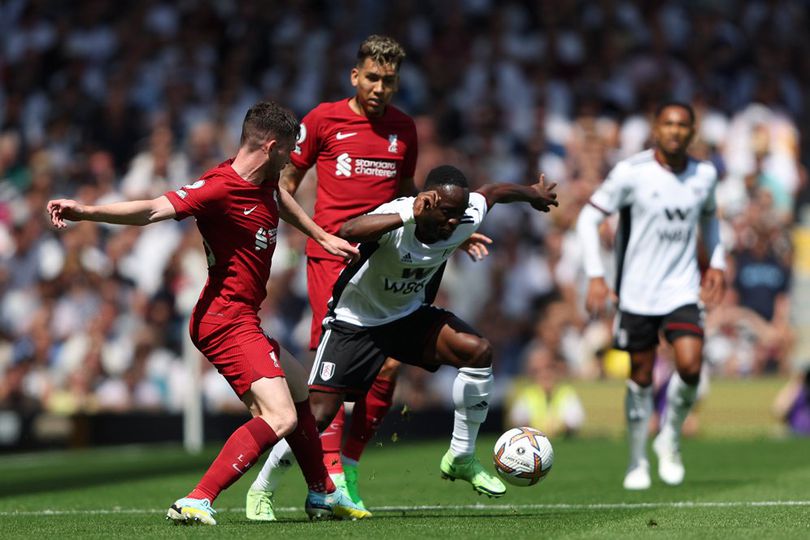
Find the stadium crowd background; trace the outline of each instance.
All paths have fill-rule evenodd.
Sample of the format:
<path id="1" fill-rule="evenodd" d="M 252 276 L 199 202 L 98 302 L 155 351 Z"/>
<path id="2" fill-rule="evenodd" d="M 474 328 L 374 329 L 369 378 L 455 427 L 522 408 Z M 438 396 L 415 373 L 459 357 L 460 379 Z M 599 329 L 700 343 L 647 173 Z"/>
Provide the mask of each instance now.
<path id="1" fill-rule="evenodd" d="M 269 96 L 304 114 L 319 102 L 353 95 L 348 78 L 358 43 L 370 33 L 391 34 L 408 50 L 395 103 L 416 118 L 420 145 L 417 186 L 431 167 L 447 162 L 462 168 L 477 186 L 485 181 L 529 182 L 539 169 L 559 185 L 561 207 L 544 216 L 525 209 L 495 207 L 483 229 L 495 242 L 486 261 L 473 263 L 458 253 L 446 275 L 440 300 L 493 341 L 501 396 L 518 374 L 545 366 L 579 379 L 610 375 L 609 321 L 590 321 L 582 310 L 584 283 L 573 226 L 579 210 L 616 161 L 641 150 L 649 139 L 651 109 L 665 97 L 693 103 L 700 127 L 691 153 L 714 163 L 722 175 L 718 195 L 731 266 L 731 289 L 723 307 L 709 314 L 707 352 L 712 372 L 731 378 L 790 372 L 803 359 L 794 329 L 810 320 L 806 228 L 810 226 L 810 190 L 800 156 L 807 156 L 808 107 L 810 103 L 810 20 L 806 1 L 498 1 L 199 1 L 9 0 L 0 4 L 0 407 L 58 413 L 181 409 L 186 385 L 182 355 L 186 317 L 205 280 L 205 256 L 193 222 L 165 222 L 145 228 L 80 223 L 59 234 L 48 225 L 45 201 L 63 195 L 89 202 L 154 197 L 193 181 L 201 172 L 234 154 L 244 113 L 253 102 Z M 282 227 L 262 316 L 265 328 L 295 353 L 305 349 L 309 328 L 302 235 Z M 408 369 L 396 397 L 413 409 L 448 401 L 448 379 Z M 225 382 L 202 359 L 207 410 L 243 410 Z M 305 181 L 299 198 L 311 208 L 314 183 Z M 607 255 L 611 234 L 604 234 Z"/>

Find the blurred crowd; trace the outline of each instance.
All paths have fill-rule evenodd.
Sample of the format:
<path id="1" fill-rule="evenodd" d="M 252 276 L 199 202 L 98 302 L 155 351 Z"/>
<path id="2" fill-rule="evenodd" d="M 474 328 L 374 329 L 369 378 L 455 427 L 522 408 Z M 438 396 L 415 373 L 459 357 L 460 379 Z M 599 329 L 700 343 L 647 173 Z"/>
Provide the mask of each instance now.
<path id="1" fill-rule="evenodd" d="M 700 129 L 690 152 L 715 164 L 722 177 L 717 194 L 730 261 L 729 295 L 707 319 L 707 355 L 711 371 L 731 378 L 789 371 L 795 339 L 791 318 L 809 318 L 810 302 L 790 302 L 794 291 L 795 231 L 810 226 L 810 191 L 801 158 L 810 104 L 810 14 L 802 0 L 629 1 L 361 0 L 330 1 L 188 0 L 103 1 L 7 0 L 0 4 L 0 407 L 47 410 L 56 413 L 181 409 L 187 384 L 185 319 L 205 281 L 205 256 L 193 221 L 162 223 L 143 228 L 80 223 L 59 234 L 48 225 L 44 203 L 62 195 L 90 203 L 154 197 L 193 181 L 201 172 L 234 154 L 244 113 L 255 100 L 272 97 L 303 115 L 318 103 L 353 95 L 349 75 L 358 43 L 370 33 L 391 34 L 408 50 L 395 103 L 416 118 L 420 146 L 417 186 L 430 168 L 446 162 L 460 167 L 473 182 L 532 182 L 540 170 L 559 185 L 561 207 L 544 216 L 525 208 L 494 208 L 482 230 L 495 240 L 488 259 L 474 264 L 459 253 L 448 268 L 439 300 L 493 341 L 501 397 L 513 401 L 516 389 L 571 378 L 612 376 L 609 321 L 588 319 L 583 309 L 584 277 L 573 227 L 580 208 L 613 165 L 649 144 L 651 109 L 667 97 L 694 104 Z M 262 315 L 266 330 L 305 359 L 309 320 L 301 234 L 282 227 Z M 406 369 L 397 396 L 412 409 L 448 401 L 448 377 Z M 205 406 L 210 410 L 243 409 L 224 381 L 202 359 Z M 299 198 L 311 209 L 315 183 L 304 181 Z M 604 229 L 605 257 L 610 257 L 613 222 Z M 575 430 L 582 414 L 574 407 L 564 414 Z"/>

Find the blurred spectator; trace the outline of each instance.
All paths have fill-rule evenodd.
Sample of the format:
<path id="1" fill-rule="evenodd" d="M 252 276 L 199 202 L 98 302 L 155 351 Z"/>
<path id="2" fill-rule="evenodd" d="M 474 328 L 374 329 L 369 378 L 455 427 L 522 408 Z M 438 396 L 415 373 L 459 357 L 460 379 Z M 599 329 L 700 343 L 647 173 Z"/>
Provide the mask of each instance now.
<path id="1" fill-rule="evenodd" d="M 582 426 L 585 419 L 584 408 L 573 387 L 561 380 L 565 372 L 564 363 L 555 357 L 550 350 L 542 345 L 530 345 L 525 358 L 524 375 L 516 380 L 506 400 L 506 427 L 527 426 L 537 428 L 550 437 L 561 435 L 574 435 Z"/>
<path id="2" fill-rule="evenodd" d="M 449 265 L 443 289 L 448 308 L 464 316 L 494 344 L 497 378 L 504 383 L 521 369 L 521 360 L 537 338 L 578 378 L 602 375 L 601 353 L 608 348 L 609 321 L 587 321 L 582 308 L 583 278 L 571 221 L 616 161 L 643 149 L 649 142 L 651 109 L 664 97 L 692 101 L 699 116 L 699 133 L 691 152 L 714 163 L 721 175 L 717 193 L 736 289 L 708 319 L 706 350 L 714 370 L 731 377 L 785 369 L 793 342 L 789 319 L 810 304 L 793 270 L 791 223 L 805 223 L 810 190 L 800 158 L 808 155 L 810 65 L 808 7 L 799 0 L 705 3 L 623 1 L 619 2 L 454 2 L 440 8 L 436 2 L 290 2 L 268 8 L 258 0 L 203 2 L 126 2 L 13 0 L 0 3 L 0 402 L 62 411 L 99 410 L 101 389 L 109 406 L 178 409 L 182 403 L 183 320 L 204 283 L 201 240 L 193 227 L 172 222 L 150 230 L 82 224 L 57 237 L 44 225 L 44 203 L 57 194 L 95 203 L 149 197 L 194 181 L 199 172 L 233 154 L 247 105 L 267 95 L 302 111 L 349 93 L 349 80 L 337 67 L 351 63 L 359 39 L 372 32 L 392 33 L 410 53 L 397 105 L 417 119 L 420 153 L 415 182 L 438 162 L 459 166 L 476 186 L 486 181 L 530 182 L 540 170 L 559 185 L 561 205 L 547 216 L 496 207 L 484 231 L 496 238 L 489 259 L 475 264 L 457 256 Z M 305 279 L 300 261 L 300 238 L 282 228 L 274 266 L 284 263 L 262 313 L 268 330 L 298 348 L 308 315 L 302 304 Z M 407 370 L 402 387 L 429 394 L 412 400 L 415 406 L 442 403 L 447 390 Z M 603 228 L 604 255 L 610 257 L 613 229 Z M 145 327 L 155 334 L 148 346 L 136 338 Z M 219 85 L 212 73 L 224 69 Z"/>

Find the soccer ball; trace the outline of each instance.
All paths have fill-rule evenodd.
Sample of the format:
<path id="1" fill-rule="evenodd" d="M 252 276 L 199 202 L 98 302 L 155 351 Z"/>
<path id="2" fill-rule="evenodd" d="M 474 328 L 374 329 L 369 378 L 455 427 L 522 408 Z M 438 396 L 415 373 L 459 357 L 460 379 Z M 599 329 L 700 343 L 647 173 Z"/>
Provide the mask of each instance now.
<path id="1" fill-rule="evenodd" d="M 508 483 L 517 486 L 531 486 L 544 479 L 553 465 L 554 455 L 552 446 L 548 438 L 540 431 L 530 427 L 520 427 L 510 429 L 501 435 L 494 446 L 493 457 L 495 469 L 499 476 Z"/>

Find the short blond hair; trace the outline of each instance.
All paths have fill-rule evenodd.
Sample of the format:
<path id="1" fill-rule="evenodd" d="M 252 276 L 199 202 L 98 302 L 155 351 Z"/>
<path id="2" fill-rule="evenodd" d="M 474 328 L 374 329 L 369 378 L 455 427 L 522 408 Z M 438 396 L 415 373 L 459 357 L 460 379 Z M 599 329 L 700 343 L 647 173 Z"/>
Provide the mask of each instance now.
<path id="1" fill-rule="evenodd" d="M 366 59 L 369 58 L 376 63 L 380 65 L 391 65 L 398 71 L 401 63 L 406 56 L 405 50 L 397 41 L 390 37 L 379 35 L 371 35 L 362 42 L 357 53 L 357 67 L 362 66 Z"/>

